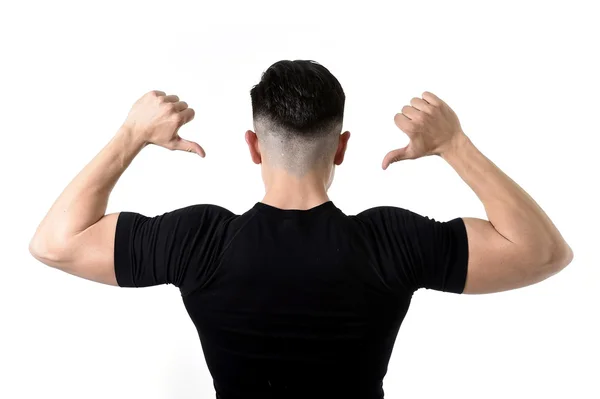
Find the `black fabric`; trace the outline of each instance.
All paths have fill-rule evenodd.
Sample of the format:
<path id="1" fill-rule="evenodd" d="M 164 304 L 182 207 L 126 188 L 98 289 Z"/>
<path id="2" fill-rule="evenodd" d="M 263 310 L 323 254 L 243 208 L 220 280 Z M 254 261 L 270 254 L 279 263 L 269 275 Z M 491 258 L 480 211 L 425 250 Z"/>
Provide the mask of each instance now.
<path id="1" fill-rule="evenodd" d="M 441 222 L 398 207 L 375 207 L 355 215 L 346 215 L 330 201 L 308 210 L 282 210 L 260 202 L 240 216 L 216 205 L 194 205 L 153 217 L 123 211 L 118 218 L 115 242 L 115 268 L 118 284 L 123 287 L 143 287 L 164 284 L 177 285 L 189 315 L 196 326 L 218 398 L 320 398 L 371 399 L 384 397 L 383 382 L 399 327 L 408 310 L 413 293 L 422 288 L 462 294 L 467 276 L 468 246 L 466 229 L 462 218 Z"/>

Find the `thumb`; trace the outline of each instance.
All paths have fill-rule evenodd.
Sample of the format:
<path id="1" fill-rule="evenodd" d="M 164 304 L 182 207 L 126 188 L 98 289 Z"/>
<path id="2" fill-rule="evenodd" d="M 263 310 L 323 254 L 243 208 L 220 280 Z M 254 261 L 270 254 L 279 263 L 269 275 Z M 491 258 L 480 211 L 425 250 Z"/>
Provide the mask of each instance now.
<path id="1" fill-rule="evenodd" d="M 412 159 L 410 144 L 405 147 L 388 152 L 384 158 L 382 164 L 382 169 L 385 170 L 389 167 L 389 165 L 395 162 L 408 159 Z"/>
<path id="2" fill-rule="evenodd" d="M 184 139 L 180 137 L 177 137 L 174 142 L 172 149 L 182 151 L 191 152 L 195 153 L 204 158 L 206 154 L 204 150 L 198 143 Z"/>

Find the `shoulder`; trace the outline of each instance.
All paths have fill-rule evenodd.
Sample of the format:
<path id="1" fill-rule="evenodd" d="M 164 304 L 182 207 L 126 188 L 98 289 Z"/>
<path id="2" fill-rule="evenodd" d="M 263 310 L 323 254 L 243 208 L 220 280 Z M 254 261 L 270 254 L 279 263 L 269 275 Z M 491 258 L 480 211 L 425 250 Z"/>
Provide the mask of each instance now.
<path id="1" fill-rule="evenodd" d="M 208 204 L 195 204 L 176 209 L 165 213 L 160 216 L 185 216 L 193 218 L 226 218 L 236 216 L 233 212 L 225 208 L 218 205 Z"/>
<path id="2" fill-rule="evenodd" d="M 411 232 L 435 229 L 443 225 L 453 225 L 459 221 L 457 219 L 450 222 L 442 222 L 433 218 L 404 208 L 392 206 L 378 206 L 366 210 L 352 217 L 363 227 L 371 229 L 383 230 L 389 233 L 396 233 L 400 231 Z"/>
<path id="3" fill-rule="evenodd" d="M 183 226 L 211 228 L 214 228 L 237 217 L 235 213 L 221 206 L 212 204 L 194 204 L 171 211 L 163 215 L 167 218 L 175 221 Z"/>
<path id="4" fill-rule="evenodd" d="M 177 210 L 175 210 L 180 212 L 199 215 L 212 216 L 227 217 L 236 216 L 236 214 L 224 207 L 218 205 L 210 204 L 194 204 Z"/>
<path id="5" fill-rule="evenodd" d="M 153 217 L 149 217 L 143 214 L 135 212 L 124 211 L 119 213 L 118 223 L 122 228 L 126 225 L 141 225 L 161 227 L 171 226 L 181 228 L 218 223 L 236 217 L 234 213 L 223 207 L 211 204 L 194 204 L 161 213 Z"/>
<path id="6" fill-rule="evenodd" d="M 404 208 L 392 206 L 377 206 L 365 210 L 351 217 L 362 222 L 383 222 L 391 220 L 401 220 L 409 218 L 417 214 Z"/>
<path id="7" fill-rule="evenodd" d="M 376 207 L 370 208 L 355 215 L 355 218 L 363 220 L 383 220 L 398 219 L 406 221 L 414 220 L 428 222 L 440 222 L 434 218 L 429 217 L 408 209 L 394 206 L 378 206 Z"/>

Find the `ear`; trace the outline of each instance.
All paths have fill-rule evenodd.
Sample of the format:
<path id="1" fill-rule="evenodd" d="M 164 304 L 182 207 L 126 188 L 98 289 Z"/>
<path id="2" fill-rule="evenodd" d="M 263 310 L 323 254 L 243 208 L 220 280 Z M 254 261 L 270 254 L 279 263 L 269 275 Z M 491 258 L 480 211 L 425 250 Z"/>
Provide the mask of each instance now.
<path id="1" fill-rule="evenodd" d="M 334 163 L 335 165 L 339 165 L 343 162 L 345 153 L 347 148 L 347 144 L 350 137 L 350 133 L 351 132 L 347 131 L 345 132 L 339 136 L 339 142 L 337 150 L 334 159 Z"/>
<path id="2" fill-rule="evenodd" d="M 252 161 L 256 164 L 261 164 L 262 160 L 258 143 L 258 137 L 253 131 L 249 130 L 245 134 L 245 139 L 247 143 L 249 148 Z"/>

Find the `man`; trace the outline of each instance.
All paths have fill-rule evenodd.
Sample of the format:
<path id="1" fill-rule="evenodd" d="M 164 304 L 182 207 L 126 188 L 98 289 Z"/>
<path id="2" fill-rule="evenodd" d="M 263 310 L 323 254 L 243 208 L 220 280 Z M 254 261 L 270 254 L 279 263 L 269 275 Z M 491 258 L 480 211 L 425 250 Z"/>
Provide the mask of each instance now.
<path id="1" fill-rule="evenodd" d="M 552 222 L 532 198 L 482 154 L 466 136 L 452 108 L 429 91 L 412 100 L 395 117 L 395 124 L 410 137 L 409 145 L 386 154 L 382 169 L 397 161 L 436 155 L 447 161 L 483 202 L 490 221 L 467 217 L 440 222 L 397 207 L 383 206 L 346 216 L 327 196 L 336 165 L 342 164 L 350 132 L 341 133 L 345 96 L 339 81 L 324 67 L 312 61 L 279 61 L 270 67 L 251 91 L 254 126 L 245 136 L 253 163 L 260 164 L 267 194 L 254 207 L 239 216 L 217 205 L 193 205 L 151 218 L 131 211 L 104 215 L 110 191 L 135 156 L 149 144 L 206 155 L 201 145 L 179 137 L 177 129 L 194 118 L 194 111 L 176 96 L 153 90 L 136 101 L 119 132 L 67 187 L 41 223 L 30 244 L 30 252 L 43 263 L 85 279 L 125 287 L 145 287 L 160 284 L 175 284 L 198 331 L 218 398 L 383 398 L 382 384 L 396 336 L 414 292 L 420 288 L 467 294 L 493 293 L 531 285 L 552 276 L 571 262 L 574 254 Z"/>

